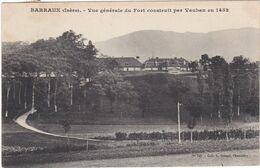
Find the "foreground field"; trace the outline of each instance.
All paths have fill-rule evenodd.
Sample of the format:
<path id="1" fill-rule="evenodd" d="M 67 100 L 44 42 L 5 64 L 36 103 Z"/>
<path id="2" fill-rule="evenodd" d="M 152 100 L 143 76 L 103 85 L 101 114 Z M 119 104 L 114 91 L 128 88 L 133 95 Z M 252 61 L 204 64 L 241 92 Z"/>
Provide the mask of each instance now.
<path id="1" fill-rule="evenodd" d="M 17 124 L 13 122 L 9 122 L 11 123 L 2 123 L 2 134 L 9 133 L 27 133 L 32 131 L 25 129 Z"/>
<path id="2" fill-rule="evenodd" d="M 260 165 L 259 160 L 260 156 L 259 154 L 259 150 L 239 150 L 235 151 L 215 152 L 193 154 L 169 155 L 165 156 L 140 157 L 136 158 L 116 159 L 98 160 L 84 161 L 62 162 L 49 164 L 49 163 L 38 165 L 28 165 L 18 166 L 21 168 L 29 168 L 33 167 L 44 168 L 48 168 L 50 167 L 55 168 L 64 167 L 62 168 L 83 167 L 108 167 L 106 166 L 115 167 L 142 167 L 140 166 L 149 167 L 153 166 L 158 167 L 162 167 L 185 166 L 245 166 Z"/>
<path id="3" fill-rule="evenodd" d="M 192 143 L 189 141 L 185 141 L 180 144 L 178 144 L 177 140 L 126 140 L 120 141 L 112 140 L 108 140 L 96 142 L 82 140 L 70 139 L 39 134 L 22 128 L 15 124 L 10 123 L 2 125 L 4 129 L 2 137 L 3 146 L 2 150 L 3 158 L 2 158 L 4 166 L 12 165 L 31 164 L 47 163 L 76 161 L 81 160 L 89 160 L 112 159 L 137 157 L 148 156 L 155 156 L 192 153 L 209 152 L 233 150 L 255 149 L 259 149 L 259 144 L 258 137 L 249 139 L 212 140 L 207 140 L 195 141 Z M 176 130 L 176 125 L 72 125 L 72 130 L 70 131 L 74 136 L 79 135 L 87 136 L 106 135 L 113 134 L 118 131 L 132 132 L 145 131 L 143 132 L 159 131 L 163 130 L 167 131 Z M 64 131 L 60 125 L 50 124 L 38 124 L 35 126 L 53 133 L 63 134 Z M 242 129 L 251 128 L 258 128 L 258 124 L 252 123 L 239 124 L 235 123 L 232 125 Z M 198 126 L 197 129 L 213 129 L 217 127 L 202 126 Z M 182 128 L 186 128 L 183 124 Z"/>
<path id="4" fill-rule="evenodd" d="M 8 124 L 3 124 L 2 143 L 2 155 L 7 157 L 15 157 L 16 155 L 23 154 L 34 153 L 59 152 L 65 152 L 71 150 L 81 150 L 86 148 L 86 141 L 84 140 L 78 140 L 76 139 L 56 137 L 45 135 L 40 134 L 26 129 L 14 123 L 10 123 Z M 95 148 L 95 144 L 97 144 L 90 141 L 88 142 L 89 148 Z"/>
<path id="5" fill-rule="evenodd" d="M 82 160 L 96 160 L 105 159 L 126 158 L 146 156 L 157 156 L 177 154 L 209 152 L 233 150 L 255 149 L 259 149 L 259 142 L 257 137 L 253 139 L 233 140 L 225 141 L 227 140 L 209 141 L 197 141 L 193 143 L 186 141 L 179 145 L 176 141 L 158 141 L 142 143 L 136 143 L 136 141 L 121 142 L 115 141 L 108 144 L 110 145 L 100 144 L 96 150 L 82 151 L 60 152 L 54 152 L 41 153 L 33 154 L 29 153 L 17 155 L 3 155 L 3 165 L 7 166 L 8 165 L 34 164 L 42 163 L 63 162 Z M 112 143 L 115 146 L 111 146 Z"/>

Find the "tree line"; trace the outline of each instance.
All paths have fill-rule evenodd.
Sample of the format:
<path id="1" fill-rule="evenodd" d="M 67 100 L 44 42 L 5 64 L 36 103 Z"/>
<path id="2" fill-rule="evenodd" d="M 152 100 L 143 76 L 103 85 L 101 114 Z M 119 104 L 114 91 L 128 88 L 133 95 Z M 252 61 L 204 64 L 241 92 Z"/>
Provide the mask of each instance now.
<path id="1" fill-rule="evenodd" d="M 3 74 L 2 78 L 3 84 L 2 101 L 3 105 L 2 108 L 3 112 L 2 115 L 6 118 L 12 118 L 25 110 L 32 110 L 36 109 L 39 117 L 42 114 L 76 112 L 92 111 L 95 112 L 99 109 L 100 98 L 106 96 L 110 102 L 110 112 L 113 113 L 115 100 L 119 99 L 123 101 L 127 104 L 131 104 L 137 96 L 133 86 L 129 81 L 124 80 L 120 74 L 116 72 L 112 72 L 111 62 L 100 62 L 96 57 L 98 51 L 90 40 L 86 40 L 81 34 L 77 34 L 71 30 L 64 33 L 60 36 L 56 38 L 50 38 L 46 40 L 42 39 L 30 44 L 22 42 L 8 43 L 3 43 L 3 66 L 2 70 Z M 122 118 L 123 112 L 120 113 Z"/>
<path id="2" fill-rule="evenodd" d="M 215 118 L 224 119 L 228 123 L 232 122 L 234 117 L 238 117 L 242 114 L 249 114 L 254 116 L 259 115 L 259 66 L 257 62 L 250 62 L 249 59 L 245 58 L 242 56 L 235 56 L 229 64 L 222 56 L 215 56 L 211 58 L 206 54 L 204 54 L 199 61 L 195 61 L 191 62 L 189 66 L 193 72 L 197 72 L 198 90 L 199 94 L 196 99 L 191 99 L 187 104 L 188 109 L 191 111 L 193 116 L 198 117 L 203 115 L 202 113 L 206 111 L 210 118 L 215 117 Z M 202 82 L 204 76 L 208 90 L 209 91 L 205 91 L 205 83 Z"/>
<path id="3" fill-rule="evenodd" d="M 35 108 L 40 111 L 48 110 L 49 111 L 53 111 L 66 110 L 67 105 L 73 105 L 78 98 L 74 94 L 82 93 L 86 89 L 86 85 L 80 85 L 88 80 L 98 72 L 98 67 L 95 58 L 97 51 L 90 39 L 87 45 L 83 42 L 87 40 L 83 38 L 81 34 L 77 34 L 71 30 L 66 32 L 56 38 L 50 38 L 46 40 L 42 39 L 30 44 L 18 42 L 10 44 L 3 44 L 2 72 L 3 90 L 3 113 L 5 117 L 12 117 L 20 110 L 29 108 Z M 41 78 L 42 73 L 45 73 L 45 78 Z"/>
<path id="4" fill-rule="evenodd" d="M 258 65 L 241 56 L 235 57 L 231 63 L 227 63 L 223 57 L 217 56 L 210 58 L 207 54 L 202 55 L 199 61 L 190 63 L 190 68 L 196 77 L 195 85 L 197 88 L 190 88 L 185 82 L 184 78 L 170 77 L 164 74 L 153 74 L 136 77 L 124 77 L 118 72 L 114 71 L 111 62 L 100 62 L 96 57 L 98 52 L 91 40 L 87 40 L 81 35 L 71 30 L 65 32 L 60 36 L 56 38 L 51 38 L 46 40 L 42 39 L 30 44 L 19 42 L 8 44 L 3 44 L 2 70 L 3 74 L 2 81 L 2 113 L 5 118 L 12 118 L 21 111 L 27 110 L 35 108 L 38 115 L 54 113 L 72 113 L 76 111 L 84 113 L 90 111 L 94 114 L 104 111 L 102 104 L 104 97 L 107 101 L 107 113 L 121 117 L 127 116 L 127 111 L 138 111 L 141 117 L 145 118 L 154 113 L 161 114 L 164 112 L 174 116 L 176 111 L 176 105 L 178 101 L 183 104 L 182 110 L 189 114 L 192 120 L 202 118 L 224 119 L 228 122 L 232 121 L 233 117 L 248 113 L 252 115 L 259 115 L 259 74 Z"/>

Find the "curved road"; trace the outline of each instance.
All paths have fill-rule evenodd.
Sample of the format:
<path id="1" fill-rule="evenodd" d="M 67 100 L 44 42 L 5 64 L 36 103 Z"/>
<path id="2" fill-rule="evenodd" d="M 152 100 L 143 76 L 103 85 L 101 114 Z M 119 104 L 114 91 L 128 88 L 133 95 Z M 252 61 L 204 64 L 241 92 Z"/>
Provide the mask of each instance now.
<path id="1" fill-rule="evenodd" d="M 29 115 L 34 113 L 35 111 L 35 109 L 33 109 L 29 111 L 20 116 L 16 119 L 14 121 L 19 125 L 22 127 L 23 127 L 30 130 L 38 133 L 47 135 L 56 137 L 60 137 L 67 138 L 67 136 L 55 134 L 46 132 L 33 127 L 28 124 L 27 121 L 26 121 Z M 77 137 L 70 136 L 69 138 L 72 139 L 84 140 L 95 141 L 97 142 L 101 140 L 91 139 L 89 139 Z"/>

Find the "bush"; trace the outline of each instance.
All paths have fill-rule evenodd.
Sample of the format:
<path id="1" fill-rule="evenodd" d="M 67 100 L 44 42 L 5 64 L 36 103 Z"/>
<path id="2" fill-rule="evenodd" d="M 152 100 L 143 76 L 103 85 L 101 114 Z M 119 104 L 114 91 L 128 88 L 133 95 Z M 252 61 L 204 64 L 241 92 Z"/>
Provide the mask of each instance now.
<path id="1" fill-rule="evenodd" d="M 128 137 L 126 133 L 122 133 L 120 132 L 116 133 L 116 140 L 127 140 L 125 139 L 132 140 L 161 140 L 159 139 L 166 140 L 177 140 L 178 138 L 178 133 L 176 132 L 168 132 L 162 131 L 164 132 L 158 132 L 146 133 L 142 132 L 138 133 L 130 133 Z M 193 140 L 197 141 L 202 140 L 222 140 L 226 139 L 227 131 L 227 130 L 213 130 L 211 131 L 206 130 L 202 131 L 192 131 L 193 139 Z M 252 130 L 252 129 L 244 131 L 240 129 L 231 129 L 233 130 L 228 130 L 228 137 L 230 139 L 235 139 L 254 138 L 258 136 L 259 136 L 259 130 Z M 181 132 L 181 139 L 184 140 L 190 140 L 191 136 L 191 131 L 183 131 L 185 132 Z"/>
<path id="2" fill-rule="evenodd" d="M 116 136 L 116 140 L 126 140 L 127 136 L 127 133 L 119 132 L 118 132 L 114 135 Z"/>
<path id="3" fill-rule="evenodd" d="M 178 139 L 178 134 L 177 133 L 169 132 L 163 132 L 162 134 L 162 138 L 165 140 L 171 140 Z"/>
<path id="4" fill-rule="evenodd" d="M 240 130 L 233 130 L 229 131 L 229 137 L 233 138 L 234 139 L 242 139 L 246 138 L 244 132 L 245 131 L 243 131 L 239 129 Z"/>
<path id="5" fill-rule="evenodd" d="M 146 140 L 150 139 L 150 135 L 148 133 L 144 133 L 143 132 L 139 133 L 131 133 L 128 135 L 128 139 L 131 140 Z"/>
<path id="6" fill-rule="evenodd" d="M 255 138 L 258 134 L 259 136 L 259 131 L 253 130 L 249 129 L 251 130 L 247 130 L 246 133 L 246 138 Z"/>
<path id="7" fill-rule="evenodd" d="M 162 139 L 162 133 L 158 132 L 154 132 L 150 133 L 150 136 L 151 140 L 155 140 Z"/>

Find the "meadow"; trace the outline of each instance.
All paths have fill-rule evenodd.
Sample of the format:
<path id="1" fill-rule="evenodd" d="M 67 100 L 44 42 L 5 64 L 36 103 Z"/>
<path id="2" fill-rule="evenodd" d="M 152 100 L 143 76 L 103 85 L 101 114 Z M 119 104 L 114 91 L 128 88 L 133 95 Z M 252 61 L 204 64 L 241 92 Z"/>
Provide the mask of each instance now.
<path id="1" fill-rule="evenodd" d="M 124 158 L 146 156 L 159 156 L 177 154 L 194 153 L 207 152 L 220 151 L 235 150 L 254 149 L 258 149 L 259 145 L 258 138 L 253 139 L 235 140 L 225 141 L 227 140 L 211 141 L 197 141 L 193 143 L 186 141 L 181 144 L 175 141 L 171 142 L 170 141 L 164 142 L 160 141 L 150 142 L 148 146 L 146 141 L 146 143 L 133 144 L 136 142 L 114 142 L 115 146 L 111 146 L 106 148 L 102 148 L 95 150 L 87 150 L 65 152 L 49 153 L 43 153 L 31 154 L 27 153 L 14 156 L 3 156 L 3 165 L 14 165 L 43 163 L 64 162 L 68 161 L 87 160 L 114 159 L 112 158 Z"/>
<path id="2" fill-rule="evenodd" d="M 104 140 L 97 142 L 88 141 L 55 137 L 40 134 L 29 131 L 13 123 L 4 123 L 3 125 L 4 131 L 2 136 L 3 148 L 2 146 L 3 166 L 10 165 L 42 163 L 58 162 L 84 160 L 122 158 L 145 156 L 153 156 L 188 153 L 207 152 L 231 150 L 250 149 L 255 149 L 259 148 L 259 144 L 258 137 L 249 139 L 231 139 L 227 141 L 225 140 L 209 140 L 195 141 L 192 143 L 188 140 L 184 141 L 180 144 L 178 144 L 177 140 L 127 140 L 119 141 L 114 139 Z M 124 131 L 128 133 L 138 132 L 142 131 L 146 132 L 163 131 L 176 131 L 177 127 L 176 125 L 71 125 L 70 135 L 82 137 L 87 137 L 108 136 L 115 137 L 115 133 L 119 131 Z M 38 124 L 37 127 L 53 133 L 64 134 L 64 131 L 60 125 L 50 124 Z M 250 123 L 246 124 L 243 124 L 243 129 L 252 128 L 257 128 L 257 124 Z M 195 129 L 203 129 L 209 126 L 199 126 Z M 233 127 L 240 126 L 241 128 L 241 123 L 234 124 Z M 184 125 L 181 126 L 187 130 Z M 211 127 L 210 129 L 215 129 L 215 127 Z"/>
<path id="3" fill-rule="evenodd" d="M 71 126 L 71 130 L 69 134 L 77 137 L 86 138 L 87 136 L 93 138 L 99 136 L 111 136 L 115 135 L 116 132 L 124 132 L 128 133 L 141 132 L 151 133 L 152 132 L 163 132 L 161 131 L 170 132 L 176 132 L 178 127 L 177 128 L 177 123 L 171 121 L 171 125 L 170 122 L 165 122 L 168 124 L 141 124 L 140 120 L 140 124 L 134 124 L 136 125 L 130 124 L 116 124 L 118 125 L 110 124 L 105 124 L 99 125 L 101 124 L 93 125 L 87 125 L 79 124 L 81 125 L 72 124 Z M 213 130 L 221 129 L 223 130 L 230 129 L 249 129 L 258 130 L 259 128 L 259 123 L 257 122 L 234 122 L 230 124 L 228 128 L 221 122 L 205 122 L 201 123 L 197 123 L 199 124 L 192 130 L 194 131 Z M 64 131 L 61 125 L 57 124 L 52 124 L 33 122 L 31 120 L 30 124 L 37 128 L 38 128 L 47 132 L 55 133 L 64 135 Z M 189 128 L 188 128 L 186 123 L 182 123 L 181 126 L 181 130 L 184 131 L 189 131 Z M 143 122 L 142 123 L 145 123 L 145 121 Z"/>

